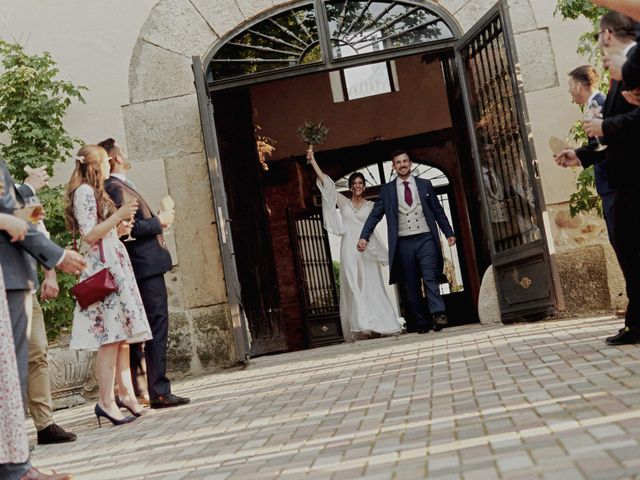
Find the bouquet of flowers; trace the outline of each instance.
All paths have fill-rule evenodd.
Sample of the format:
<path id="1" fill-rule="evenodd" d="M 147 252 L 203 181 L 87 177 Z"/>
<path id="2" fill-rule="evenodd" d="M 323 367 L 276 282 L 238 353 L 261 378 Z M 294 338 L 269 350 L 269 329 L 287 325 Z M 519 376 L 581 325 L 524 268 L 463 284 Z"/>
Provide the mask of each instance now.
<path id="1" fill-rule="evenodd" d="M 329 131 L 329 129 L 320 122 L 316 124 L 306 121 L 303 125 L 298 128 L 298 132 L 303 140 L 308 146 L 308 150 L 312 151 L 314 145 L 318 145 L 323 143 Z"/>

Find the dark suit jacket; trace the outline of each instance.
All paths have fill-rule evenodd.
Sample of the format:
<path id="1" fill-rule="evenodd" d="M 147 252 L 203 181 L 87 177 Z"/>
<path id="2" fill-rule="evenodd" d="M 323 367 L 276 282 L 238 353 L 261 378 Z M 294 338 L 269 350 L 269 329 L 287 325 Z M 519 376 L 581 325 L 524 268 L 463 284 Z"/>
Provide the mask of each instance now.
<path id="1" fill-rule="evenodd" d="M 594 165 L 594 173 L 596 190 L 599 195 L 604 195 L 616 192 L 611 186 L 608 179 L 606 160 L 605 160 Z M 606 96 L 599 91 L 594 97 L 594 101 L 601 107 L 603 112 L 606 101 Z M 599 145 L 595 138 L 589 138 L 589 147 L 594 149 Z"/>
<path id="2" fill-rule="evenodd" d="M 123 242 L 129 254 L 136 279 L 140 280 L 152 276 L 165 273 L 172 268 L 172 261 L 171 256 L 166 246 L 162 233 L 162 226 L 159 219 L 153 212 L 142 196 L 133 188 L 126 183 L 113 176 L 105 181 L 105 189 L 118 208 L 123 204 L 123 190 L 134 196 L 138 199 L 138 206 L 131 235 L 136 240 Z"/>
<path id="3" fill-rule="evenodd" d="M 591 165 L 604 164 L 606 169 L 609 184 L 614 190 L 632 187 L 637 183 L 638 163 L 637 159 L 640 152 L 640 143 L 637 139 L 640 125 L 640 117 L 635 106 L 628 103 L 621 94 L 623 87 L 622 82 L 614 81 L 608 93 L 603 111 L 603 123 L 604 143 L 608 146 L 604 151 L 596 152 L 591 144 L 575 150 L 583 166 L 587 167 Z"/>
<path id="4" fill-rule="evenodd" d="M 397 261 L 398 221 L 399 212 L 396 180 L 383 184 L 380 193 L 361 231 L 360 238 L 368 240 L 379 221 L 386 215 L 388 230 L 388 244 L 390 272 L 390 284 L 400 282 L 402 273 L 399 262 Z M 415 180 L 424 215 L 428 226 L 434 236 L 440 258 L 439 274 L 443 267 L 443 260 L 437 227 L 438 225 L 447 238 L 453 235 L 453 230 L 450 224 L 433 188 L 431 181 L 415 177 Z"/>
<path id="5" fill-rule="evenodd" d="M 31 290 L 37 287 L 36 261 L 48 269 L 54 268 L 64 253 L 63 249 L 48 239 L 31 224 L 29 224 L 29 229 L 24 240 L 11 243 L 8 233 L 0 231 L 0 263 L 2 267 L 6 290 Z M 23 186 L 19 190 L 15 188 L 12 178 L 3 159 L 0 158 L 0 182 L 3 186 L 0 195 L 0 213 L 13 214 L 14 210 L 23 206 L 23 198 L 33 194 L 29 187 Z"/>

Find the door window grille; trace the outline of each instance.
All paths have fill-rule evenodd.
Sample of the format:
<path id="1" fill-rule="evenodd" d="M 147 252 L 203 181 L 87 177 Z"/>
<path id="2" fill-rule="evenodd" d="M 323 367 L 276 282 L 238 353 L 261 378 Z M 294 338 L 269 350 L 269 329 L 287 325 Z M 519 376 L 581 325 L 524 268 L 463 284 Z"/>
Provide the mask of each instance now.
<path id="1" fill-rule="evenodd" d="M 518 117 L 516 98 L 517 93 L 509 66 L 504 34 L 500 17 L 496 17 L 486 29 L 461 52 L 467 72 L 473 121 L 475 126 L 474 133 L 479 149 L 483 189 L 487 198 L 488 215 L 492 233 L 494 252 L 501 252 L 539 240 L 541 235 L 536 209 L 532 183 L 527 172 L 525 150 Z"/>

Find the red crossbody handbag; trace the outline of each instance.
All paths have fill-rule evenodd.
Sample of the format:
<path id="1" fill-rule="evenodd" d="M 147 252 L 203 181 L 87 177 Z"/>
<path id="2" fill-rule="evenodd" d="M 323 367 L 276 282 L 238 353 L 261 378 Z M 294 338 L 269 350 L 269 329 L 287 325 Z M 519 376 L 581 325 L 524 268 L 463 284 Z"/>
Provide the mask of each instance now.
<path id="1" fill-rule="evenodd" d="M 97 302 L 104 300 L 109 295 L 119 290 L 118 286 L 113 276 L 108 267 L 104 268 L 78 283 L 71 289 L 72 294 L 74 295 L 81 309 L 85 309 Z M 100 258 L 103 265 L 105 262 L 102 240 L 99 241 Z"/>

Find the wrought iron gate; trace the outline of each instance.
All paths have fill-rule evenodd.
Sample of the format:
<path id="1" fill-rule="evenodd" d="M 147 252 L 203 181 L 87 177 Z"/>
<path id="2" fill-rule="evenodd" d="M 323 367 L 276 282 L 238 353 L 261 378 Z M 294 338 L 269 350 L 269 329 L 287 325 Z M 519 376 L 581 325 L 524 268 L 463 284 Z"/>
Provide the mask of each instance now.
<path id="1" fill-rule="evenodd" d="M 317 346 L 342 341 L 342 333 L 339 312 L 339 305 L 327 232 L 323 227 L 321 211 L 315 211 L 289 209 L 288 214 L 289 226 L 295 260 L 299 294 L 302 307 L 303 319 L 308 336 L 309 346 Z"/>
<path id="2" fill-rule="evenodd" d="M 462 88 L 465 93 L 468 123 L 484 211 L 484 219 L 490 242 L 491 259 L 495 272 L 502 315 L 505 319 L 550 313 L 554 307 L 551 267 L 542 218 L 544 204 L 533 146 L 529 141 L 528 122 L 522 89 L 506 10 L 506 4 L 502 1 L 460 40 L 457 46 L 459 68 L 463 77 Z"/>

